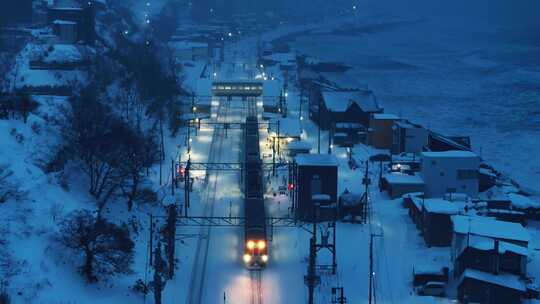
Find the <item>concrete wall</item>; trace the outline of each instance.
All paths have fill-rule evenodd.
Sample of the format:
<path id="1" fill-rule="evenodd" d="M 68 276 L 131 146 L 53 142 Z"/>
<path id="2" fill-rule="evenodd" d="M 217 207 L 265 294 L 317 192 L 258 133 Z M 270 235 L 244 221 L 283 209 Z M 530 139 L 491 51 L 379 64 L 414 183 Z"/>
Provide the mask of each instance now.
<path id="1" fill-rule="evenodd" d="M 422 153 L 421 170 L 421 175 L 425 183 L 425 194 L 427 198 L 437 197 L 441 197 L 450 192 L 460 193 L 464 193 L 468 195 L 472 198 L 478 198 L 478 174 L 476 173 L 475 177 L 465 178 L 460 173 L 461 170 L 478 170 L 480 161 L 479 157 L 469 153 L 474 156 L 450 156 L 445 152 Z"/>

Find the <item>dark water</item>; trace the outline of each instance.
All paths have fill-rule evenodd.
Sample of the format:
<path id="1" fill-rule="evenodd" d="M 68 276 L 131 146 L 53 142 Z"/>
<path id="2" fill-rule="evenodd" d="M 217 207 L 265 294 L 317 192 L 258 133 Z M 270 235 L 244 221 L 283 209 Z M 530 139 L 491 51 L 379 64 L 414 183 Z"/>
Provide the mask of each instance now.
<path id="1" fill-rule="evenodd" d="M 351 27 L 368 28 L 370 23 L 376 24 L 383 30 L 348 34 L 303 36 L 296 39 L 293 45 L 295 49 L 324 59 L 342 61 L 351 64 L 355 67 L 351 74 L 374 89 L 387 111 L 402 115 L 443 133 L 471 136 L 475 150 L 489 162 L 510 175 L 526 186 L 540 190 L 540 164 L 531 160 L 540 154 L 540 31 L 525 20 L 516 23 L 511 12 L 498 18 L 485 12 L 480 14 L 489 20 L 471 24 L 474 16 L 432 16 L 415 13 L 398 22 L 402 16 L 378 14 L 374 17 L 359 17 L 358 24 Z M 392 23 L 389 27 L 379 26 L 386 22 Z"/>

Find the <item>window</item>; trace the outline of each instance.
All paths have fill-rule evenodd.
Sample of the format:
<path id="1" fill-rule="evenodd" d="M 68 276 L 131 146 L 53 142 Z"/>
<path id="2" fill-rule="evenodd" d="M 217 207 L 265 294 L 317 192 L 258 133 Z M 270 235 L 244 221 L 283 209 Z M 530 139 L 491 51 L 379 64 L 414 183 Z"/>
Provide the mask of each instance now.
<path id="1" fill-rule="evenodd" d="M 478 179 L 478 171 L 473 169 L 458 169 L 457 172 L 457 178 L 460 180 Z"/>
<path id="2" fill-rule="evenodd" d="M 315 175 L 312 177 L 311 184 L 311 193 L 312 195 L 317 194 L 321 194 L 322 192 L 322 184 L 319 175 Z"/>
<path id="3" fill-rule="evenodd" d="M 432 165 L 436 165 L 436 161 L 434 160 L 432 160 L 431 163 Z"/>
<path id="4" fill-rule="evenodd" d="M 446 191 L 446 193 L 456 193 L 456 188 L 447 188 Z"/>

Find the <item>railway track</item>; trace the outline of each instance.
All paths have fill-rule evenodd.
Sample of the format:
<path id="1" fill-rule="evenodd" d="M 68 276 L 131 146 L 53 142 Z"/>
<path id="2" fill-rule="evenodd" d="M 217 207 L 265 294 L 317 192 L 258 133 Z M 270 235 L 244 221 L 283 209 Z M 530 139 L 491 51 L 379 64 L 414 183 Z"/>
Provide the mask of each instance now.
<path id="1" fill-rule="evenodd" d="M 191 278 L 189 286 L 188 295 L 186 299 L 186 304 L 203 304 L 206 275 L 206 271 L 208 256 L 208 252 L 211 236 L 211 227 L 200 227 L 199 236 L 196 249 L 195 258 L 193 265 Z M 206 184 L 206 188 L 204 200 L 203 216 L 213 216 L 216 202 L 217 190 L 217 184 L 219 171 L 207 172 L 205 178 Z M 223 154 L 222 149 L 225 136 L 223 127 L 219 126 L 214 131 L 211 145 L 209 151 L 209 162 L 219 162 Z M 218 114 L 216 120 L 221 122 L 226 121 L 228 108 L 224 108 L 220 105 L 218 108 Z M 211 180 L 212 175 L 214 177 L 212 182 Z"/>
<path id="2" fill-rule="evenodd" d="M 250 273 L 251 296 L 251 304 L 263 304 L 262 282 L 262 270 L 251 270 Z"/>

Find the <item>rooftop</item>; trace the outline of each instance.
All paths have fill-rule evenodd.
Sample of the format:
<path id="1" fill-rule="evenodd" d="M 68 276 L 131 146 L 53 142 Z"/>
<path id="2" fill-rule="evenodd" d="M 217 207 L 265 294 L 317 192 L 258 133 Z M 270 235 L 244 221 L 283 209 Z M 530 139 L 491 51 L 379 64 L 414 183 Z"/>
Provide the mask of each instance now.
<path id="1" fill-rule="evenodd" d="M 436 158 L 440 157 L 441 158 L 478 158 L 477 154 L 474 153 L 469 151 L 451 150 L 452 151 L 432 152 L 422 152 L 422 157 Z"/>
<path id="2" fill-rule="evenodd" d="M 363 111 L 370 112 L 374 112 L 379 111 L 382 109 L 377 102 L 374 95 L 372 91 L 366 90 L 361 90 L 359 91 L 328 91 L 322 92 L 323 98 L 326 108 L 333 112 L 345 112 L 349 107 L 352 103 L 356 103 Z"/>
<path id="3" fill-rule="evenodd" d="M 465 278 L 470 278 L 481 281 L 521 291 L 526 291 L 526 286 L 524 282 L 520 280 L 518 276 L 509 274 L 500 274 L 496 275 L 472 269 L 466 269 L 464 272 L 460 281 L 461 281 Z"/>
<path id="4" fill-rule="evenodd" d="M 459 208 L 453 203 L 442 199 L 438 199 L 434 198 L 435 199 L 425 199 L 423 203 L 423 205 L 427 212 L 439 214 L 447 214 L 451 215 L 458 214 L 459 210 Z"/>
<path id="5" fill-rule="evenodd" d="M 468 246 L 476 249 L 485 251 L 489 250 L 493 250 L 495 247 L 495 240 L 491 238 L 479 236 L 471 235 L 468 241 Z M 524 256 L 528 256 L 529 252 L 528 248 L 523 246 L 516 245 L 508 242 L 500 241 L 499 244 L 499 253 L 503 254 L 507 252 L 512 252 L 516 254 Z M 465 245 L 463 249 L 467 247 Z"/>
<path id="6" fill-rule="evenodd" d="M 506 222 L 479 216 L 468 216 L 456 215 L 452 217 L 454 232 L 462 234 L 471 233 L 469 234 L 488 237 L 497 239 L 512 240 L 524 242 L 530 242 L 530 236 L 528 232 L 524 227 L 517 223 Z"/>
<path id="7" fill-rule="evenodd" d="M 324 154 L 300 154 L 295 157 L 296 162 L 300 166 L 328 166 L 337 167 L 338 163 L 337 159 L 334 155 Z"/>

